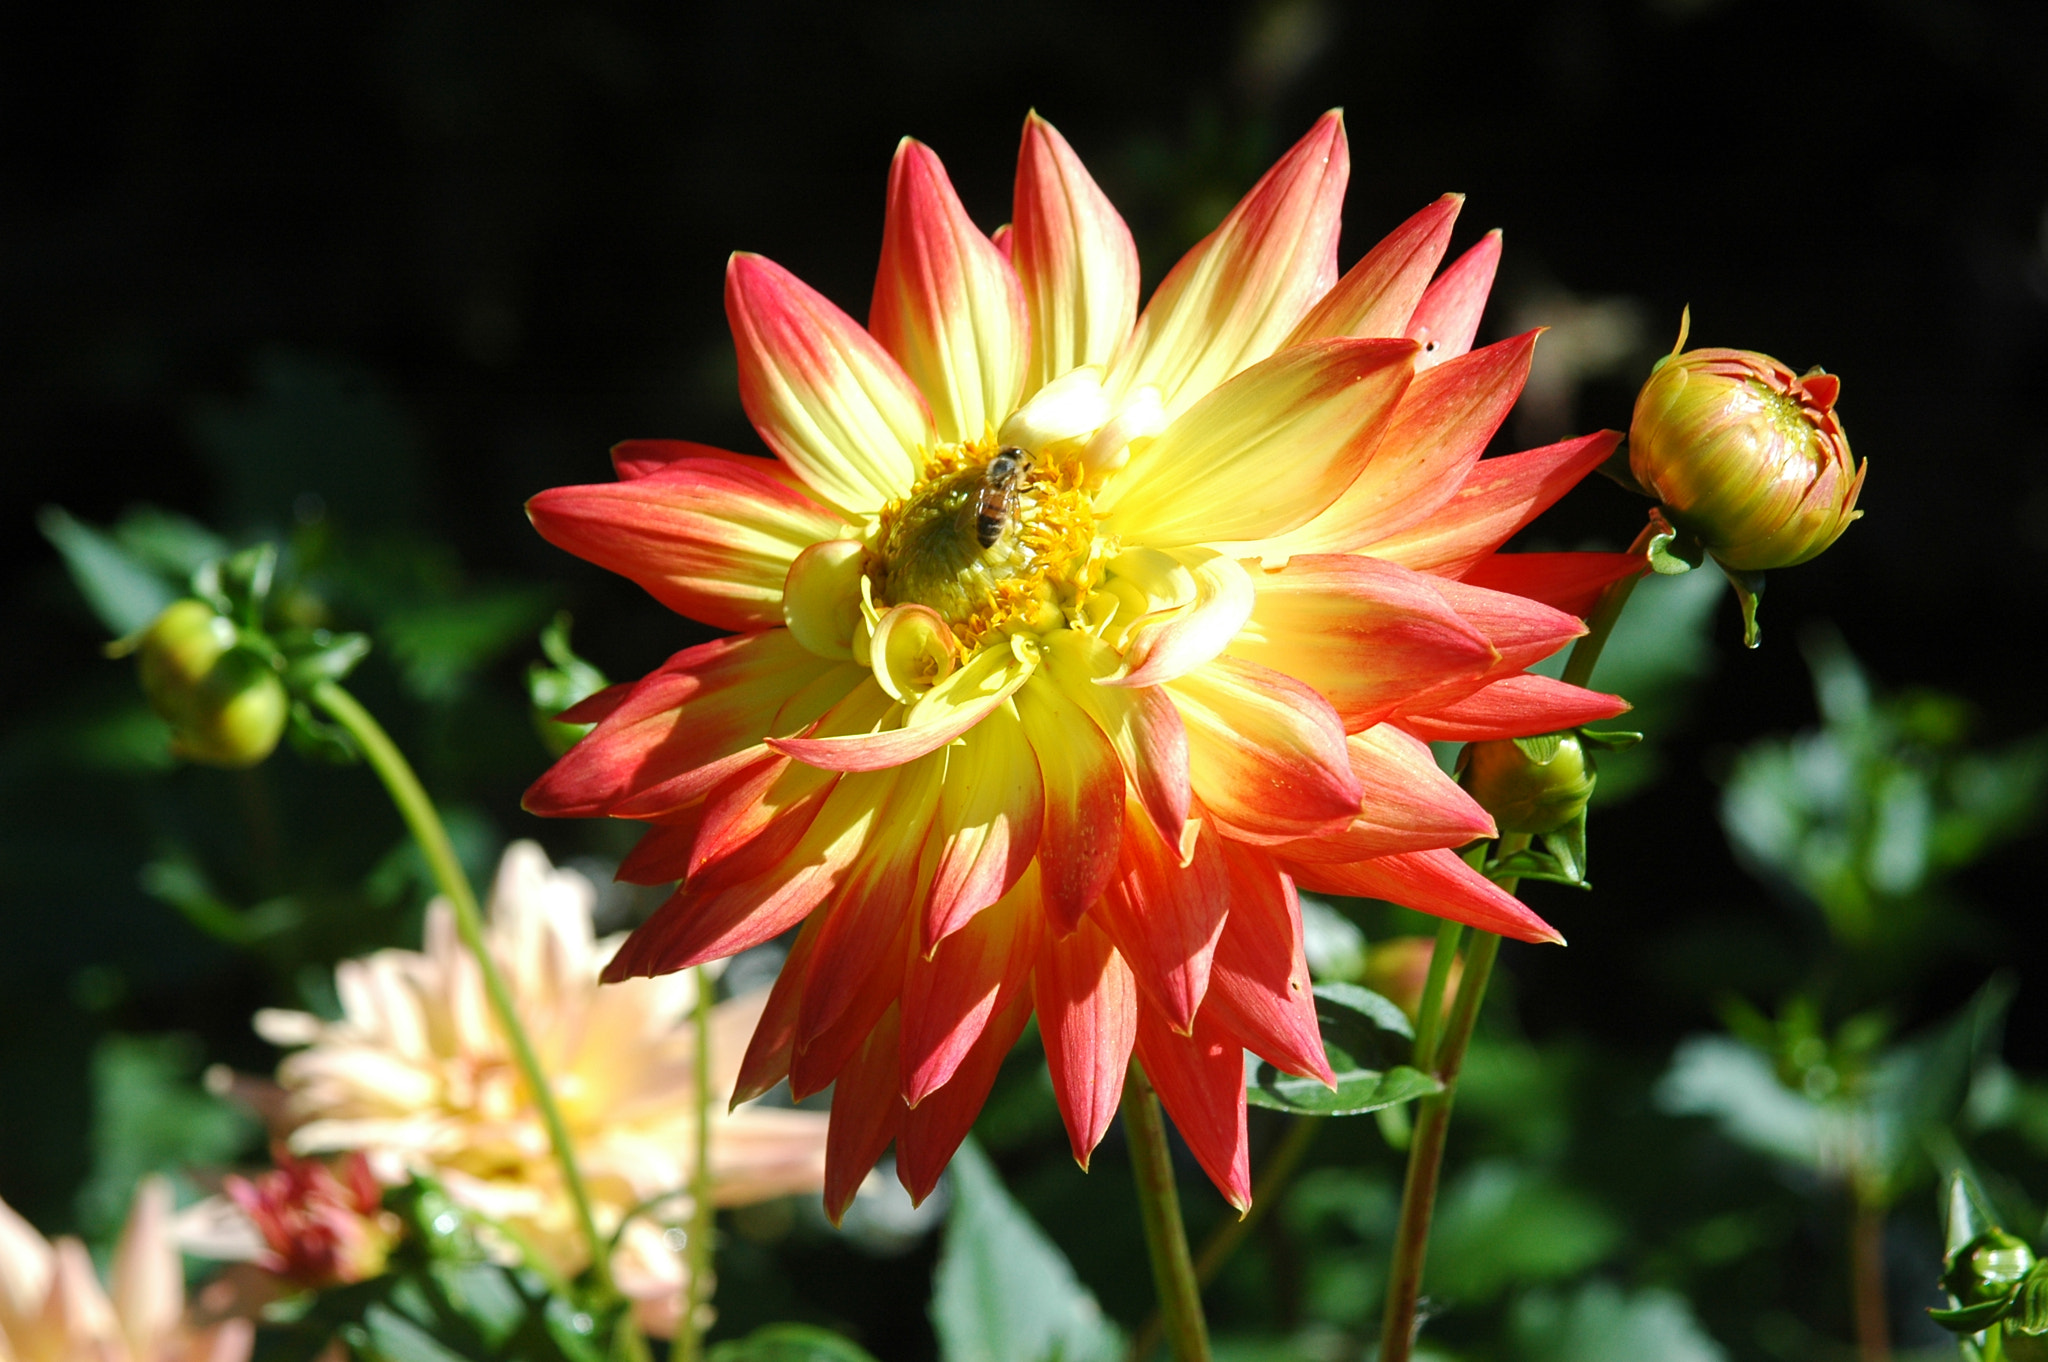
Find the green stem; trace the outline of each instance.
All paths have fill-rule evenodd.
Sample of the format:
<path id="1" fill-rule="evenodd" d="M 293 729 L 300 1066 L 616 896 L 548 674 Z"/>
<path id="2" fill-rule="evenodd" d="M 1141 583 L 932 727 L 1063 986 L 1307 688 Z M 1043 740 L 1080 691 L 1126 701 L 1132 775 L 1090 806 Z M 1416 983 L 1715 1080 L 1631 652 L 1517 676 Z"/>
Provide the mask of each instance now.
<path id="1" fill-rule="evenodd" d="M 330 681 L 316 684 L 309 697 L 348 732 L 382 782 L 417 843 L 440 890 L 453 909 L 458 935 L 478 964 L 490 1006 L 513 1051 L 514 1058 L 547 1128 L 600 1289 L 607 1297 L 616 1296 L 603 1237 L 598 1233 L 589 1195 L 576 1159 L 568 1129 L 526 1030 L 521 1024 L 509 989 L 484 941 L 481 911 L 437 811 L 408 762 L 376 719 L 340 685 Z"/>
<path id="2" fill-rule="evenodd" d="M 701 965 L 692 969 L 695 987 L 694 1024 L 695 1049 L 693 1082 L 694 1126 L 694 1157 L 691 1180 L 691 1206 L 686 1243 L 688 1274 L 681 1319 L 671 1355 L 676 1362 L 698 1362 L 704 1355 L 704 1308 L 712 1295 L 713 1248 L 715 1213 L 712 1201 L 710 1138 L 712 1091 L 711 1068 L 711 1005 L 714 981 Z"/>
<path id="3" fill-rule="evenodd" d="M 1177 1362 L 1209 1362 L 1210 1352 L 1207 1326 L 1181 1216 L 1163 1115 L 1152 1086 L 1134 1058 L 1127 1073 L 1122 1105 L 1144 1230 L 1165 1331 Z"/>
<path id="4" fill-rule="evenodd" d="M 1423 994 L 1418 1006 L 1412 1061 L 1416 1068 L 1428 1073 L 1434 1063 L 1438 1036 L 1441 1030 L 1443 999 L 1450 971 L 1465 929 L 1463 924 L 1444 918 L 1440 922 Z"/>
<path id="5" fill-rule="evenodd" d="M 1276 1203 L 1311 1146 L 1326 1117 L 1301 1114 L 1294 1116 L 1280 1143 L 1272 1150 L 1254 1178 L 1254 1198 L 1251 1208 L 1240 1218 L 1226 1220 L 1215 1229 L 1194 1258 L 1194 1272 L 1198 1288 L 1210 1285 L 1224 1264 Z M 1140 1330 L 1131 1349 L 1133 1358 L 1147 1357 L 1159 1340 L 1163 1329 L 1162 1316 L 1156 1309 Z"/>

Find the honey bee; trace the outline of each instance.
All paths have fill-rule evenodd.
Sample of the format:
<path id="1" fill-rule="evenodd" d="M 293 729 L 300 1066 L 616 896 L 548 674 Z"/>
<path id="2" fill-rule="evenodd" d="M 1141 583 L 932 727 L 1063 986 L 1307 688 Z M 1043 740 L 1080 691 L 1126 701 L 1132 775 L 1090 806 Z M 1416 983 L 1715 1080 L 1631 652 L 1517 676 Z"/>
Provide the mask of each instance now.
<path id="1" fill-rule="evenodd" d="M 1036 462 L 1030 451 L 1014 446 L 1005 446 L 998 449 L 984 470 L 975 504 L 975 537 L 983 549 L 993 548 L 1015 515 L 1019 487 Z"/>

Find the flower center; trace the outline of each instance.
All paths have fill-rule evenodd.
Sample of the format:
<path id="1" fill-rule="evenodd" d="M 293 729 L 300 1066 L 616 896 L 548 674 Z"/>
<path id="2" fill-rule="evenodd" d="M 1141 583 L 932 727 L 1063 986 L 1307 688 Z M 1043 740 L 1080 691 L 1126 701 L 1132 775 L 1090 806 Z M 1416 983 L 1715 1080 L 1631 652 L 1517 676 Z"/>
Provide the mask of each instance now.
<path id="1" fill-rule="evenodd" d="M 1038 632 L 1057 626 L 1100 576 L 1094 557 L 1094 515 L 1079 463 L 1040 457 L 987 440 L 942 448 L 929 456 L 924 474 L 909 495 L 883 508 L 862 565 L 879 607 L 908 603 L 924 605 L 942 617 L 968 651 L 998 631 L 1019 627 Z"/>

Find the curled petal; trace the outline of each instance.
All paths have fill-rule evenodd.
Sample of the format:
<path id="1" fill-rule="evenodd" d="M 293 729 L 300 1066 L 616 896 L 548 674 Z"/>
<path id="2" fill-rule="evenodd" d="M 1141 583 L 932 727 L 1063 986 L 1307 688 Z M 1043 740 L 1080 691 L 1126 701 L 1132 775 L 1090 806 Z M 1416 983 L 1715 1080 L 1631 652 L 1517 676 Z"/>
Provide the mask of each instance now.
<path id="1" fill-rule="evenodd" d="M 1139 294 L 1139 260 L 1131 232 L 1064 139 L 1051 125 L 1033 113 L 1026 118 L 1015 181 L 1012 257 L 1028 303 L 1032 348 L 1026 391 L 1033 391 L 1082 364 L 1106 365 L 1130 333 Z"/>
<path id="2" fill-rule="evenodd" d="M 1566 552 L 1556 553 L 1493 554 L 1473 566 L 1462 578 L 1467 584 L 1521 596 L 1580 617 L 1589 615 L 1608 585 L 1647 568 L 1642 555 L 1626 553 Z"/>
<path id="3" fill-rule="evenodd" d="M 1191 1032 L 1182 1035 L 1169 1028 L 1156 1011 L 1141 1009 L 1135 1042 L 1136 1055 L 1172 1122 L 1205 1172 L 1230 1204 L 1242 1214 L 1251 1204 L 1245 1101 L 1243 1045 L 1221 1022 L 1205 1014 L 1196 1018 Z"/>
<path id="4" fill-rule="evenodd" d="M 1258 552 L 1269 564 L 1296 554 L 1371 549 L 1382 540 L 1426 518 L 1455 495 L 1508 414 L 1526 382 L 1537 334 L 1532 331 L 1418 373 L 1359 475 L 1327 509 L 1296 530 L 1258 545 Z"/>
<path id="5" fill-rule="evenodd" d="M 888 608 L 874 627 L 868 651 L 877 681 L 894 699 L 912 704 L 954 671 L 961 649 L 945 620 L 930 608 L 910 602 Z"/>
<path id="6" fill-rule="evenodd" d="M 1621 437 L 1618 432 L 1604 431 L 1537 449 L 1481 461 L 1472 467 L 1453 496 L 1426 519 L 1372 545 L 1373 555 L 1419 570 L 1457 578 L 1497 548 L 1612 454 Z"/>
<path id="7" fill-rule="evenodd" d="M 983 1107 L 1003 1061 L 1023 1031 L 1031 1016 L 1030 993 L 1017 989 L 980 1034 L 949 1080 L 903 1116 L 898 1142 L 897 1172 L 901 1183 L 915 1204 L 921 1204 L 936 1186 L 939 1177 Z"/>
<path id="8" fill-rule="evenodd" d="M 763 440 L 816 495 L 836 509 L 855 514 L 869 513 L 909 492 L 918 474 L 921 451 L 932 443 L 935 431 L 923 398 L 893 358 L 841 310 L 775 263 L 742 252 L 733 256 L 727 273 L 726 306 L 737 349 L 742 405 Z"/>
<path id="9" fill-rule="evenodd" d="M 918 954 L 907 962 L 903 991 L 903 1098 L 913 1108 L 949 1081 L 992 1018 L 1005 1010 L 1026 984 L 1037 955 L 1041 926 L 1035 873 L 1021 880 L 1005 898 L 984 910 L 935 945 L 928 956 Z"/>
<path id="10" fill-rule="evenodd" d="M 998 649 L 989 649 L 933 685 L 905 711 L 902 725 L 871 733 L 819 738 L 773 738 L 766 743 L 770 748 L 808 764 L 831 770 L 872 771 L 900 765 L 931 753 L 957 739 L 1001 706 L 1030 677 L 1036 663 Z"/>
<path id="11" fill-rule="evenodd" d="M 1343 829 L 1358 811 L 1361 789 L 1351 770 L 1342 723 L 1327 701 L 1304 683 L 1264 667 L 1225 655 L 1167 686 L 1187 726 L 1191 781 L 1196 798 L 1238 839 L 1256 842 L 1287 840 Z"/>
<path id="12" fill-rule="evenodd" d="M 892 1004 L 861 1042 L 836 1083 L 827 1140 L 823 1203 L 828 1217 L 836 1227 L 878 1159 L 900 1132 L 906 1111 L 898 1090 L 900 1023 L 898 1009 Z"/>
<path id="13" fill-rule="evenodd" d="M 1102 684 L 1123 687 L 1149 686 L 1172 680 L 1210 661 L 1228 646 L 1252 612 L 1255 596 L 1252 580 L 1238 562 L 1212 549 L 1188 548 L 1172 553 L 1192 577 L 1195 594 L 1190 602 L 1164 613 L 1164 617 L 1140 620 L 1130 633 L 1123 650 L 1130 673 Z"/>
<path id="14" fill-rule="evenodd" d="M 920 950 L 928 956 L 937 945 L 1012 890 L 1037 853 L 1045 814 L 1044 780 L 1023 722 L 1014 712 L 1000 710 L 950 748 L 935 833 L 937 858 L 922 920 Z"/>
<path id="15" fill-rule="evenodd" d="M 707 642 L 679 653 L 633 687 L 628 696 L 527 791 L 523 807 L 544 817 L 585 817 L 609 814 L 630 797 L 662 787 L 665 809 L 685 807 L 753 757 L 785 702 L 808 684 L 830 677 L 834 664 L 807 653 L 785 629 Z"/>
<path id="16" fill-rule="evenodd" d="M 1028 329 L 1023 292 L 1011 264 L 968 217 L 934 152 L 907 137 L 900 143 L 891 167 L 882 254 L 870 314 L 870 330 L 926 396 L 940 441 L 974 440 L 1002 422 L 1017 405 L 1025 375 Z"/>
<path id="17" fill-rule="evenodd" d="M 1417 367 L 1425 369 L 1465 354 L 1473 343 L 1501 254 L 1501 235 L 1497 228 L 1484 236 L 1429 286 L 1412 316 L 1406 334 L 1424 347 Z"/>
<path id="18" fill-rule="evenodd" d="M 1215 832 L 1196 838 L 1186 865 L 1175 848 L 1164 841 L 1135 806 L 1127 806 L 1122 839 L 1120 872 L 1089 917 L 1099 923 L 1133 971 L 1139 987 L 1167 1025 L 1184 1033 L 1192 1023 L 1208 989 L 1211 960 L 1228 906 L 1226 877 Z"/>
<path id="19" fill-rule="evenodd" d="M 1113 382 L 1127 393 L 1149 384 L 1159 390 L 1171 416 L 1238 372 L 1272 355 L 1302 316 L 1335 282 L 1340 209 L 1350 163 L 1340 114 L 1328 113 L 1248 193 L 1210 236 L 1190 250 L 1160 284 L 1111 370 Z"/>
<path id="20" fill-rule="evenodd" d="M 830 539 L 808 545 L 789 564 L 781 595 L 781 616 L 793 636 L 807 649 L 821 657 L 847 661 L 853 657 L 851 644 L 861 618 L 859 589 L 865 546 L 857 539 Z"/>
<path id="21" fill-rule="evenodd" d="M 1304 863 L 1350 862 L 1400 852 L 1463 846 L 1477 838 L 1494 836 L 1494 820 L 1438 766 L 1427 744 L 1390 724 L 1379 724 L 1347 739 L 1353 769 L 1364 790 L 1359 815 L 1341 832 L 1276 848 L 1276 854 Z"/>
<path id="22" fill-rule="evenodd" d="M 1034 676 L 1016 696 L 1017 713 L 1033 751 L 1042 782 L 1042 821 L 1037 841 L 1042 902 L 1055 930 L 1062 935 L 1073 931 L 1113 877 L 1118 861 L 1126 779 L 1115 748 L 1092 718 L 1059 687 L 1042 676 Z"/>
<path id="23" fill-rule="evenodd" d="M 1256 573 L 1257 598 L 1247 629 L 1232 644 L 1232 655 L 1299 679 L 1325 697 L 1350 732 L 1379 721 L 1418 691 L 1464 677 L 1477 682 L 1499 658 L 1486 636 L 1456 612 L 1439 591 L 1440 580 L 1367 557 L 1347 555 L 1301 555 L 1277 571 Z"/>
<path id="24" fill-rule="evenodd" d="M 548 542 L 636 582 L 667 607 L 725 630 L 757 630 L 782 624 L 782 589 L 792 561 L 809 545 L 841 533 L 841 517 L 770 475 L 767 461 L 687 459 L 632 481 L 552 488 L 527 503 L 528 518 Z"/>
<path id="25" fill-rule="evenodd" d="M 1076 1160 L 1084 1170 L 1118 1109 L 1140 1008 L 1134 975 L 1105 934 L 1093 921 L 1084 920 L 1064 939 L 1045 939 L 1033 976 L 1033 994 L 1054 1091 Z"/>
<path id="26" fill-rule="evenodd" d="M 1119 689 L 1097 684 L 1116 674 L 1122 661 L 1110 647 L 1080 631 L 1067 630 L 1053 635 L 1046 650 L 1047 671 L 1064 698 L 1077 704 L 1113 744 L 1137 797 L 1161 835 L 1177 847 L 1183 839 L 1190 802 L 1188 740 L 1180 712 L 1161 688 Z"/>
<path id="27" fill-rule="evenodd" d="M 1381 899 L 1518 940 L 1563 944 L 1563 937 L 1523 904 L 1447 849 L 1394 854 L 1340 865 L 1296 863 L 1288 867 L 1299 885 L 1318 892 Z"/>
<path id="28" fill-rule="evenodd" d="M 1154 547 L 1268 540 L 1302 525 L 1330 506 L 1359 475 L 1413 376 L 1414 345 L 1402 340 L 1330 340 L 1293 348 L 1255 365 L 1196 402 L 1117 472 L 1097 500 L 1104 532 Z"/>
<path id="29" fill-rule="evenodd" d="M 1395 337 L 1405 335 L 1414 312 L 1446 250 L 1464 195 L 1448 193 L 1398 227 L 1360 259 L 1299 323 L 1284 345 L 1342 336 L 1361 337 Z"/>
<path id="30" fill-rule="evenodd" d="M 1213 960 L 1210 990 L 1204 1006 L 1248 1048 L 1287 1072 L 1313 1077 L 1334 1088 L 1335 1077 L 1324 1052 L 1305 953 L 1299 903 L 1292 881 L 1261 851 L 1226 840 L 1223 851 L 1230 884 L 1231 908 Z"/>
<path id="31" fill-rule="evenodd" d="M 1401 727 L 1427 741 L 1487 741 L 1554 732 L 1612 718 L 1631 708 L 1621 697 L 1600 693 L 1534 674 L 1506 676 L 1461 699 L 1423 712 L 1401 714 L 1397 721 Z"/>

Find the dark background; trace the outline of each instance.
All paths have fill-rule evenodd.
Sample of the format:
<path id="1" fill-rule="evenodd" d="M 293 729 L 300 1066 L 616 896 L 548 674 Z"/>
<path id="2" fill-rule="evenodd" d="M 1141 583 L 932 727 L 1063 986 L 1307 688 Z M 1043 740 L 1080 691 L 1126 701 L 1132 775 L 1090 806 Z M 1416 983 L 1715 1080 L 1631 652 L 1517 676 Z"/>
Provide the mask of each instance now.
<path id="1" fill-rule="evenodd" d="M 151 799 L 237 799 L 215 772 L 162 774 L 146 801 L 133 780 L 55 761 L 39 735 L 128 686 L 33 520 L 49 502 L 99 524 L 141 501 L 180 510 L 235 536 L 312 530 L 360 545 L 403 534 L 444 548 L 418 571 L 449 597 L 495 589 L 575 611 L 578 648 L 617 678 L 639 674 L 695 636 L 633 589 L 543 545 L 519 509 L 541 487 L 607 478 L 606 447 L 627 436 L 674 436 L 758 450 L 739 410 L 719 290 L 730 250 L 764 251 L 863 316 L 880 238 L 884 173 L 899 135 L 932 143 L 984 228 L 1005 221 L 1019 120 L 1034 106 L 1065 132 L 1135 229 L 1150 284 L 1325 107 L 1344 106 L 1354 162 L 1342 263 L 1446 189 L 1469 194 L 1454 250 L 1502 225 L 1507 253 L 1483 340 L 1547 320 L 1544 379 L 1502 447 L 1627 422 L 1632 391 L 1690 303 L 1695 344 L 1749 346 L 1842 375 L 1845 427 L 1871 468 L 1863 520 L 1821 561 L 1771 581 L 1763 650 L 1744 654 L 1725 599 L 1706 699 L 1668 745 L 1659 787 L 1594 818 L 1597 894 L 1534 891 L 1572 948 L 1509 953 L 1517 1015 L 1535 1037 L 1587 1034 L 1653 1068 L 1680 1034 L 1712 1025 L 1710 968 L 1767 999 L 1814 928 L 1736 870 L 1713 812 L 1731 746 L 1813 721 L 1800 629 L 1827 618 L 1878 678 L 1962 695 L 1988 744 L 2042 728 L 2034 645 L 2048 548 L 2048 441 L 2036 416 L 2048 367 L 2048 7 L 2035 3 L 1538 0 L 1484 4 L 1003 5 L 165 3 L 9 6 L 0 22 L 0 544 L 7 580 L 0 1017 L 10 1036 L 0 1119 L 0 1196 L 58 1225 L 89 1165 L 87 1055 L 104 1028 L 203 1035 L 208 1057 L 267 1067 L 241 1020 L 273 984 L 135 889 L 137 864 L 178 822 Z M 460 792 L 498 835 L 538 835 L 560 854 L 609 848 L 602 830 L 541 825 L 516 810 L 517 792 L 547 761 L 516 711 L 525 650 L 496 658 L 411 725 L 431 778 Z M 2036 843 L 2011 846 L 1968 877 L 1978 925 L 1889 1000 L 1908 1022 L 1950 1010 L 2000 961 L 2023 978 L 2006 1052 L 2021 1069 L 2048 1068 L 2037 981 L 2048 977 Z M 1621 547 L 1641 506 L 1598 479 L 1570 497 L 1533 542 Z M 379 816 L 365 776 L 299 808 L 306 817 Z M 397 696 L 385 648 L 361 682 Z"/>

